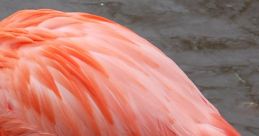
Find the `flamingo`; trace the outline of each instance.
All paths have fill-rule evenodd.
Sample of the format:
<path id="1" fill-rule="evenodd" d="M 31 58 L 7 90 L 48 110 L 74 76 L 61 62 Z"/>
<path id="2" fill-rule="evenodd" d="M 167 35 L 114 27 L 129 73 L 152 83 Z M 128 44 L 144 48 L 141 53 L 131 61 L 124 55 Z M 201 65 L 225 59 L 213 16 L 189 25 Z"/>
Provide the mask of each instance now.
<path id="1" fill-rule="evenodd" d="M 0 136 L 128 136 L 239 136 L 238 132 L 223 118 L 215 107 L 206 99 L 192 82 L 176 64 L 155 46 L 128 29 L 112 21 L 102 17 L 86 13 L 74 12 L 65 12 L 48 9 L 26 10 L 19 11 L 4 19 L 0 23 Z"/>

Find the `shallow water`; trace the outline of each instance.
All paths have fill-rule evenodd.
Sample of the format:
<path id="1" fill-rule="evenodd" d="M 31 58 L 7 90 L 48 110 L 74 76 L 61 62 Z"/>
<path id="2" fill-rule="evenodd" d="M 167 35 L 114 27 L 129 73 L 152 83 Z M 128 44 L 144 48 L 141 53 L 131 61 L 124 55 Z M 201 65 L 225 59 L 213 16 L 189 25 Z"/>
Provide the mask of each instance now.
<path id="1" fill-rule="evenodd" d="M 54 0 L 50 2 L 33 0 L 1 0 L 0 9 L 0 19 L 17 10 L 32 8 L 50 8 L 68 11 L 79 11 L 88 12 L 107 17 L 120 23 L 127 26 L 153 43 L 162 50 L 178 64 L 196 84 L 207 98 L 216 106 L 229 122 L 233 124 L 244 136 L 254 136 L 259 135 L 259 37 L 259 1 L 255 0 L 198 0 L 194 1 L 186 0 L 105 0 L 101 1 L 97 0 Z"/>

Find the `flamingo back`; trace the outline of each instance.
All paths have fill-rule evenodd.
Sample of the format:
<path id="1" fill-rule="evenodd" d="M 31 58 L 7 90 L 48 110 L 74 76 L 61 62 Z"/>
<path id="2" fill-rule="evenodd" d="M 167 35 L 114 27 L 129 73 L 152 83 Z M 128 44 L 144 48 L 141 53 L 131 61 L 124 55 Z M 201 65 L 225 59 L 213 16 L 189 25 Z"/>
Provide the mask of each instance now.
<path id="1" fill-rule="evenodd" d="M 239 136 L 238 132 L 223 119 L 215 107 L 206 99 L 178 66 L 155 46 L 128 29 L 110 20 L 92 14 L 73 12 L 64 12 L 46 9 L 40 10 L 26 10 L 20 11 L 8 17 L 0 22 L 0 136 L 19 135 L 17 136 L 29 135 L 87 136 L 196 136 Z"/>

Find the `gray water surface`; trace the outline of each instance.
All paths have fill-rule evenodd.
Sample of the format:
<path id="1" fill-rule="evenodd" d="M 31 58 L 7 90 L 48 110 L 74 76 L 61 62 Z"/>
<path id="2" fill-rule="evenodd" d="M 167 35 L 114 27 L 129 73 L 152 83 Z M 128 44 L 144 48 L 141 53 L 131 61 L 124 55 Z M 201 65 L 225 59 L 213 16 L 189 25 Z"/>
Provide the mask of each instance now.
<path id="1" fill-rule="evenodd" d="M 18 10 L 25 9 L 51 8 L 66 11 L 77 11 L 88 12 L 103 16 L 113 20 L 130 28 L 153 43 L 177 63 L 200 89 L 205 96 L 217 107 L 225 118 L 245 136 L 259 136 L 259 0 L 165 0 L 69 0 L 54 0 L 50 1 L 40 0 L 0 0 L 0 18 L 3 18 Z"/>

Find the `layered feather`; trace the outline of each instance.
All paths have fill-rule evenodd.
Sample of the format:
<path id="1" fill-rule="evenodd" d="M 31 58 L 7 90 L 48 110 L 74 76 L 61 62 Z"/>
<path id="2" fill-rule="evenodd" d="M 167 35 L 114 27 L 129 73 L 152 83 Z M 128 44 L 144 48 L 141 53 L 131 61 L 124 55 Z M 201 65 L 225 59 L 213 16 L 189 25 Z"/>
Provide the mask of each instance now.
<path id="1" fill-rule="evenodd" d="M 0 133 L 5 136 L 14 135 L 5 128 L 23 129 L 24 133 L 17 133 L 16 135 L 28 135 L 33 133 L 64 136 L 159 136 L 210 136 L 214 135 L 221 136 L 236 136 L 240 135 L 220 115 L 218 111 L 205 99 L 196 87 L 171 59 L 166 56 L 158 49 L 150 43 L 126 28 L 107 19 L 86 13 L 66 13 L 59 11 L 43 9 L 45 10 L 26 10 L 15 13 L 0 22 L 0 114 Z M 8 126 L 5 120 L 20 122 Z M 28 124 L 30 129 L 24 129 Z"/>

